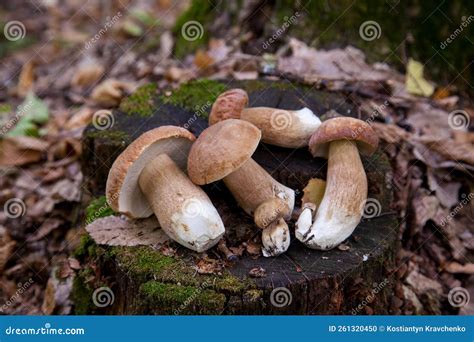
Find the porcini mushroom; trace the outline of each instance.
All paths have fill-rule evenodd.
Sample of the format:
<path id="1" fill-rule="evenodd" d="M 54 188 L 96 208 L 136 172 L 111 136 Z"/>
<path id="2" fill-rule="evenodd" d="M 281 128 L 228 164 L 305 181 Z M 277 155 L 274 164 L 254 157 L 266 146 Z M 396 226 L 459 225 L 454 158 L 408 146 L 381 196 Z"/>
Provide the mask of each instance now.
<path id="1" fill-rule="evenodd" d="M 222 179 L 225 184 L 244 211 L 255 218 L 260 228 L 269 229 L 265 234 L 272 238 L 271 252 L 266 255 L 276 255 L 285 251 L 289 242 L 289 235 L 283 236 L 280 229 L 270 229 L 273 223 L 278 223 L 280 227 L 287 224 L 282 218 L 289 218 L 294 206 L 294 191 L 273 179 L 263 168 L 254 161 L 251 157 L 257 147 L 261 137 L 261 133 L 259 129 L 249 122 L 233 119 L 228 119 L 209 127 L 203 131 L 191 148 L 188 159 L 188 173 L 191 180 L 198 185 L 208 184 Z M 258 218 L 253 215 L 257 212 L 259 213 Z M 264 250 L 268 248 L 264 242 Z"/>
<path id="2" fill-rule="evenodd" d="M 289 148 L 299 148 L 307 145 L 311 135 L 321 123 L 320 119 L 308 108 L 304 108 L 296 111 L 271 108 L 267 107 L 258 107 L 246 108 L 248 104 L 248 95 L 243 89 L 232 89 L 223 93 L 217 98 L 212 107 L 209 117 L 209 124 L 212 125 L 220 121 L 232 118 L 247 121 L 258 127 L 262 132 L 262 141 L 266 143 Z"/>
<path id="3" fill-rule="evenodd" d="M 143 134 L 127 147 L 114 162 L 109 172 L 106 187 L 107 200 L 112 209 L 133 218 L 145 218 L 155 213 L 161 227 L 169 237 L 186 247 L 195 251 L 200 252 L 208 249 L 217 243 L 224 233 L 224 225 L 217 211 L 204 191 L 193 183 L 189 179 L 182 170 L 186 169 L 188 153 L 195 138 L 192 133 L 183 128 L 174 126 L 162 126 Z"/>
<path id="4" fill-rule="evenodd" d="M 310 151 L 314 157 L 321 157 L 328 158 L 328 164 L 326 186 L 323 198 L 318 208 L 313 222 L 311 208 L 304 208 L 296 224 L 296 237 L 310 248 L 325 250 L 332 249 L 349 237 L 360 222 L 367 198 L 368 187 L 366 174 L 359 154 L 370 155 L 374 153 L 378 145 L 378 137 L 370 125 L 362 120 L 346 117 L 339 117 L 324 121 L 311 137 L 309 144 Z"/>

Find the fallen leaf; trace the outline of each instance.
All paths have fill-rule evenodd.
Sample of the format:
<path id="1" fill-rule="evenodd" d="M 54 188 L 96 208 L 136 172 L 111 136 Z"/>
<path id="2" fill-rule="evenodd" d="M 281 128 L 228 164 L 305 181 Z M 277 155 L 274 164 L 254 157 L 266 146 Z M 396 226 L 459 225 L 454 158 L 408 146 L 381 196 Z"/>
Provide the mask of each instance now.
<path id="1" fill-rule="evenodd" d="M 447 265 L 443 268 L 448 272 L 453 273 L 474 274 L 474 263 L 468 263 L 463 265 L 456 262 L 452 262 Z"/>
<path id="2" fill-rule="evenodd" d="M 26 97 L 22 104 L 18 106 L 16 113 L 16 117 L 18 121 L 13 129 L 8 132 L 7 136 L 13 137 L 20 136 L 38 136 L 38 126 L 47 122 L 49 118 L 49 113 L 48 108 L 42 100 L 37 97 L 31 91 Z"/>
<path id="3" fill-rule="evenodd" d="M 54 230 L 58 228 L 64 221 L 60 219 L 54 218 L 47 218 L 41 225 L 35 233 L 27 238 L 27 242 L 31 242 L 40 240 L 49 234 Z"/>
<path id="4" fill-rule="evenodd" d="M 35 76 L 36 61 L 33 58 L 23 65 L 19 78 L 17 89 L 17 94 L 21 97 L 25 97 L 32 89 Z"/>
<path id="5" fill-rule="evenodd" d="M 199 69 L 204 70 L 208 69 L 210 67 L 214 64 L 214 61 L 212 57 L 208 55 L 205 51 L 204 51 L 200 49 L 196 52 L 194 59 L 194 63 Z"/>
<path id="6" fill-rule="evenodd" d="M 159 226 L 158 220 L 154 217 L 141 220 L 130 220 L 122 217 L 114 216 L 103 217 L 84 227 L 97 244 L 115 246 L 127 246 L 150 245 L 156 245 L 161 244 L 169 240 L 169 239 Z"/>
<path id="7" fill-rule="evenodd" d="M 132 90 L 131 84 L 127 83 L 114 79 L 109 79 L 102 82 L 94 88 L 91 94 L 91 99 L 98 103 L 100 105 L 107 107 L 113 107 L 119 104 L 121 99 L 125 96 L 127 92 Z"/>
<path id="8" fill-rule="evenodd" d="M 433 291 L 438 294 L 442 294 L 443 290 L 442 285 L 438 282 L 425 276 L 414 269 L 405 279 L 406 283 L 412 287 L 417 295 L 422 295 L 429 291 Z"/>
<path id="9" fill-rule="evenodd" d="M 195 267 L 194 267 L 199 274 L 215 274 L 221 271 L 222 267 L 217 260 L 208 258 L 207 257 L 198 261 Z"/>
<path id="10" fill-rule="evenodd" d="M 72 78 L 71 83 L 72 87 L 85 87 L 89 86 L 93 84 L 101 78 L 105 70 L 104 66 L 94 59 L 90 58 L 85 58 L 78 66 Z"/>
<path id="11" fill-rule="evenodd" d="M 17 166 L 26 164 L 36 162 L 42 159 L 43 152 L 48 148 L 49 144 L 37 138 L 21 136 L 15 137 L 6 137 L 2 140 L 0 140 L 0 166 Z"/>
<path id="12" fill-rule="evenodd" d="M 12 240 L 5 227 L 1 226 L 0 227 L 0 272 L 2 272 L 3 271 L 5 266 L 13 252 L 15 245 L 16 247 L 16 241 Z"/>
<path id="13" fill-rule="evenodd" d="M 266 271 L 265 269 L 259 266 L 252 268 L 249 272 L 249 276 L 253 278 L 263 278 L 267 276 Z"/>
<path id="14" fill-rule="evenodd" d="M 406 84 L 405 82 L 407 92 L 412 94 L 417 95 L 428 97 L 432 95 L 434 91 L 435 87 L 424 78 L 423 75 L 424 66 L 419 62 L 415 60 L 410 58 L 407 65 L 406 70 Z"/>

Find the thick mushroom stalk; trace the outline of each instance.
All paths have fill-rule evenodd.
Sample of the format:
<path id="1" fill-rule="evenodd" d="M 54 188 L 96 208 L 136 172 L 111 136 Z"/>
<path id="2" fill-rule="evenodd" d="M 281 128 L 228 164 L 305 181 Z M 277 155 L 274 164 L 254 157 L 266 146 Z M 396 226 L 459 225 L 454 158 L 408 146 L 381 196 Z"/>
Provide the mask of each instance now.
<path id="1" fill-rule="evenodd" d="M 327 250 L 337 246 L 350 236 L 360 221 L 362 216 L 364 207 L 367 197 L 367 179 L 355 141 L 339 140 L 330 143 L 326 187 L 323 199 L 317 211 L 315 221 L 311 224 L 312 215 L 310 208 L 305 208 L 296 223 L 296 237 L 310 248 L 316 249 Z"/>
<path id="2" fill-rule="evenodd" d="M 262 131 L 262 141 L 266 143 L 278 146 L 290 148 L 298 148 L 307 146 L 312 133 L 318 128 L 321 123 L 320 119 L 309 109 L 305 108 L 298 110 L 287 110 L 264 107 L 256 107 L 246 108 L 248 104 L 248 95 L 243 89 L 231 89 L 221 94 L 213 104 L 209 118 L 209 124 L 212 125 L 223 120 L 230 119 L 240 119 L 252 123 Z"/>
<path id="3" fill-rule="evenodd" d="M 139 185 L 158 219 L 162 228 L 172 239 L 189 248 L 198 252 L 204 251 L 215 245 L 220 239 L 224 231 L 223 223 L 217 211 L 204 191 L 191 182 L 167 154 L 162 154 L 158 156 L 143 169 L 139 178 Z"/>
<path id="4" fill-rule="evenodd" d="M 273 223 L 279 222 L 280 218 L 289 218 L 294 207 L 295 194 L 293 190 L 276 181 L 260 166 L 251 157 L 261 139 L 261 133 L 258 128 L 250 123 L 240 120 L 230 119 L 218 123 L 204 130 L 192 147 L 188 159 L 188 173 L 193 182 L 200 185 L 207 184 L 222 179 L 238 203 L 246 213 L 253 216 L 257 225 L 264 230 L 269 229 Z M 271 241 L 271 245 L 266 245 L 271 239 L 263 239 L 264 250 L 275 251 L 264 254 L 268 255 L 276 255 L 285 251 L 289 244 L 289 236 L 282 233 L 281 222 L 279 228 L 274 230 Z"/>
<path id="5" fill-rule="evenodd" d="M 191 182 L 182 170 L 186 168 L 188 153 L 195 138 L 190 132 L 183 128 L 174 126 L 161 126 L 143 134 L 129 145 L 114 162 L 109 172 L 106 189 L 107 200 L 113 210 L 117 212 L 123 213 L 132 218 L 145 218 L 155 213 L 161 227 L 169 237 L 186 247 L 198 252 L 206 250 L 216 244 L 223 235 L 225 230 L 222 220 L 210 200 L 202 189 Z"/>
<path id="6" fill-rule="evenodd" d="M 262 231 L 262 242 L 263 246 L 262 250 L 262 254 L 266 257 L 276 256 L 286 252 L 289 247 L 290 243 L 290 232 L 287 223 L 282 219 L 280 219 Z"/>
<path id="7" fill-rule="evenodd" d="M 328 164 L 326 186 L 323 198 L 319 205 L 313 222 L 313 214 L 311 208 L 304 208 L 296 224 L 296 237 L 310 248 L 325 250 L 332 249 L 349 237 L 361 220 L 368 191 L 367 179 L 359 153 L 370 155 L 378 148 L 378 137 L 367 123 L 358 119 L 342 117 L 325 121 L 311 137 L 309 145 L 311 153 L 316 157 L 328 157 Z"/>

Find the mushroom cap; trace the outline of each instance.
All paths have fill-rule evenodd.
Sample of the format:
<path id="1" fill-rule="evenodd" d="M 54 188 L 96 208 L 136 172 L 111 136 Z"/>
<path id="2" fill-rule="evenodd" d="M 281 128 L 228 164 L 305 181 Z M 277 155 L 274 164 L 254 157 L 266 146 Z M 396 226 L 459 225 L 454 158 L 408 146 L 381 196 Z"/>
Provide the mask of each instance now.
<path id="1" fill-rule="evenodd" d="M 167 154 L 182 170 L 186 170 L 187 156 L 193 142 L 196 139 L 194 135 L 184 128 L 175 126 L 162 126 L 146 132 L 139 137 L 128 146 L 117 158 L 114 162 L 109 172 L 106 187 L 106 193 L 107 201 L 112 209 L 117 212 L 123 213 L 130 217 L 137 218 L 144 218 L 150 216 L 153 212 L 145 196 L 140 189 L 138 181 L 140 175 L 143 168 L 157 156 L 161 154 Z"/>
<path id="2" fill-rule="evenodd" d="M 209 127 L 203 131 L 191 148 L 188 158 L 188 174 L 190 178 L 194 183 L 199 185 L 208 184 L 223 178 L 239 168 L 248 160 L 249 160 L 257 147 L 261 137 L 261 132 L 257 127 L 250 123 L 245 121 L 234 119 L 229 119 L 217 123 Z"/>
<path id="3" fill-rule="evenodd" d="M 349 117 L 337 117 L 323 122 L 310 138 L 309 145 L 310 151 L 314 157 L 322 157 L 327 158 L 328 152 L 328 146 L 331 141 L 340 140 L 352 140 L 356 141 L 359 152 L 364 155 L 372 155 L 376 150 L 378 146 L 378 136 L 369 124 L 365 121 Z"/>
<path id="4" fill-rule="evenodd" d="M 217 98 L 212 107 L 209 116 L 209 125 L 213 125 L 218 122 L 224 120 L 231 119 L 239 119 L 242 111 L 248 104 L 249 100 L 248 97 L 247 92 L 241 89 L 235 88 L 224 92 Z"/>

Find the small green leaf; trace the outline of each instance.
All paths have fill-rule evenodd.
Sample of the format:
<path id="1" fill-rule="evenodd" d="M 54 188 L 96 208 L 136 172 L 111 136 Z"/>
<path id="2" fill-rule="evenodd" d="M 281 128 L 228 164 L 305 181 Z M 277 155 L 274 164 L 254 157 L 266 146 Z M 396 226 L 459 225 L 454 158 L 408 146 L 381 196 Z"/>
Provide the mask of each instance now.
<path id="1" fill-rule="evenodd" d="M 18 121 L 15 127 L 7 133 L 7 136 L 39 136 L 39 126 L 47 122 L 49 118 L 49 113 L 47 105 L 39 98 L 34 93 L 30 92 L 26 97 L 23 103 L 18 106 L 16 112 L 18 119 Z"/>

